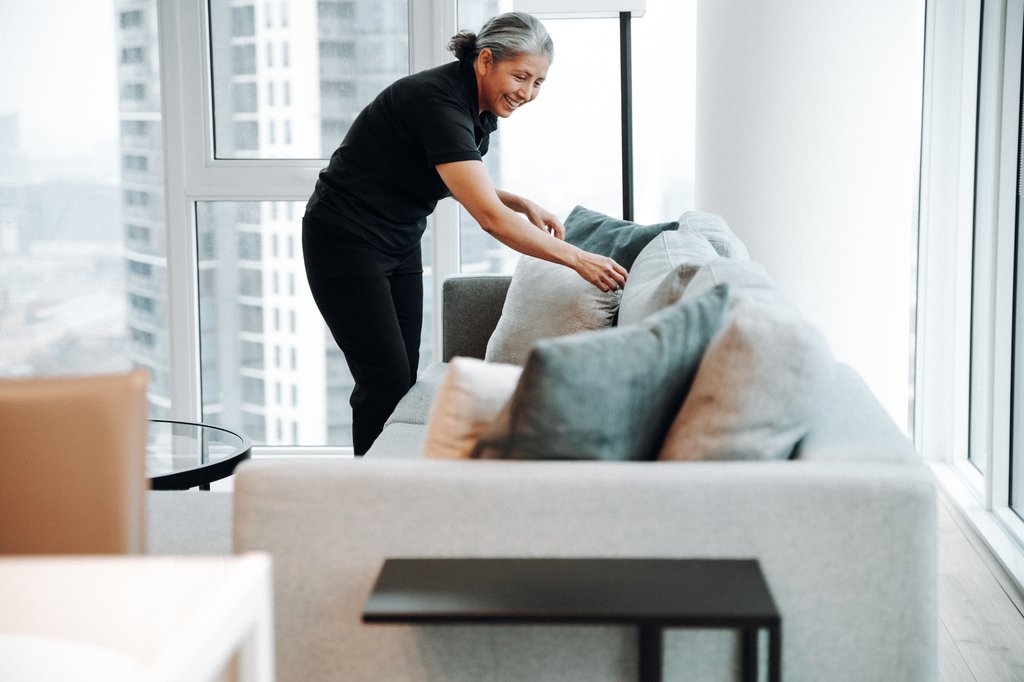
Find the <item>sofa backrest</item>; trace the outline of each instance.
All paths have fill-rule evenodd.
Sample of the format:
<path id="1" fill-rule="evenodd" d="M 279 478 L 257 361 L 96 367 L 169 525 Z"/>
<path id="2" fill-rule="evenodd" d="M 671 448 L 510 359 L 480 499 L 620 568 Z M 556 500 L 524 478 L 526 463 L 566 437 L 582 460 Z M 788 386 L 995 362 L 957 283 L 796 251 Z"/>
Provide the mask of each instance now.
<path id="1" fill-rule="evenodd" d="M 276 649 L 278 680 L 460 680 L 532 679 L 598 682 L 634 678 L 636 631 L 625 627 L 559 626 L 415 626 L 362 624 L 360 614 L 385 557 L 563 557 L 758 558 L 783 619 L 783 671 L 785 680 L 931 680 L 936 674 L 936 502 L 931 472 L 921 463 L 755 462 L 640 463 L 467 461 L 316 461 L 252 460 L 239 466 L 235 488 L 234 551 L 270 551 L 274 560 Z M 665 679 L 730 680 L 740 646 L 732 633 L 680 630 L 667 636 Z"/>
<path id="2" fill-rule="evenodd" d="M 500 318 L 506 295 L 511 282 L 511 275 L 456 275 L 445 279 L 442 288 L 442 310 L 443 324 L 442 359 L 446 362 L 456 355 L 465 357 L 484 358 L 488 341 Z"/>
<path id="3" fill-rule="evenodd" d="M 836 363 L 833 384 L 826 400 L 821 401 L 812 429 L 796 446 L 793 458 L 802 460 L 841 461 L 919 460 L 920 456 L 907 436 L 898 427 L 856 371 L 845 363 Z"/>

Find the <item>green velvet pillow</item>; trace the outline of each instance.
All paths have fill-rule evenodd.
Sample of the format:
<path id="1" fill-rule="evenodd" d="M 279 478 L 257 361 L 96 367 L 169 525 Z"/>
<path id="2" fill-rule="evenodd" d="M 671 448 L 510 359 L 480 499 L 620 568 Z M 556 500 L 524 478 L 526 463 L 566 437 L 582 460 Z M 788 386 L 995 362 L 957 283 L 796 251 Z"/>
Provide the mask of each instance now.
<path id="1" fill-rule="evenodd" d="M 512 398 L 477 444 L 471 456 L 490 459 L 655 460 L 671 424 L 684 401 L 705 349 L 723 324 L 728 304 L 728 287 L 723 285 L 685 302 L 680 301 L 633 325 L 540 340 L 531 352 Z"/>
<path id="2" fill-rule="evenodd" d="M 663 231 L 679 229 L 679 221 L 674 221 L 645 225 L 611 217 L 601 213 L 577 205 L 565 220 L 565 241 L 586 251 L 610 257 L 628 271 L 632 266 L 641 250 L 655 237 Z"/>

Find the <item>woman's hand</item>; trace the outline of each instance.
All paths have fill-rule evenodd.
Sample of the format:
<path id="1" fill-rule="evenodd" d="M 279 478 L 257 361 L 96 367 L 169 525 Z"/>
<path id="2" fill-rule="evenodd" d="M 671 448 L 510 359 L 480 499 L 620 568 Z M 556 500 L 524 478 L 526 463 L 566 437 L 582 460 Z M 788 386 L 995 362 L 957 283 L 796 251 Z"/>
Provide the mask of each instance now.
<path id="1" fill-rule="evenodd" d="M 537 227 L 561 240 L 564 240 L 565 230 L 564 226 L 558 217 L 549 211 L 528 200 L 522 200 L 522 212 L 531 223 Z"/>
<path id="2" fill-rule="evenodd" d="M 438 173 L 457 201 L 463 205 L 486 232 L 511 248 L 521 253 L 569 267 L 586 280 L 604 292 L 621 288 L 626 283 L 627 271 L 610 258 L 584 251 L 564 240 L 564 226 L 558 218 L 533 202 L 494 187 L 483 163 L 478 160 L 469 160 L 436 165 Z"/>
<path id="3" fill-rule="evenodd" d="M 603 292 L 614 291 L 623 287 L 627 279 L 627 271 L 611 258 L 581 250 L 578 260 L 574 268 L 579 275 L 598 288 Z"/>

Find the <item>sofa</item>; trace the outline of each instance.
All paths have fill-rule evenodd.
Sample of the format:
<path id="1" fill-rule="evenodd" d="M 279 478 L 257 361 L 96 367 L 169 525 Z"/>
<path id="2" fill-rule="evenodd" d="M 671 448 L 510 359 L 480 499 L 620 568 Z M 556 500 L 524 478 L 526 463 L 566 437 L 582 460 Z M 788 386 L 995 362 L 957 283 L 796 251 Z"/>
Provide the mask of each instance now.
<path id="1" fill-rule="evenodd" d="M 216 531 L 197 551 L 224 551 L 229 527 L 233 552 L 268 551 L 274 560 L 277 677 L 282 680 L 583 680 L 635 680 L 637 667 L 636 631 L 626 626 L 558 625 L 488 626 L 363 624 L 360 614 L 384 560 L 390 557 L 516 557 L 757 558 L 782 617 L 782 672 L 785 680 L 933 680 L 937 677 L 936 500 L 931 473 L 852 367 L 833 361 L 807 428 L 784 457 L 771 459 L 723 458 L 700 461 L 569 461 L 483 457 L 441 462 L 424 449 L 440 390 L 457 358 L 486 358 L 506 310 L 514 276 L 464 275 L 443 282 L 443 360 L 424 369 L 369 452 L 361 459 L 254 459 L 237 469 L 234 494 L 152 493 L 151 552 L 187 551 L 197 524 L 212 524 Z M 729 630 L 667 630 L 664 642 L 664 680 L 739 680 L 740 640 Z M 759 644 L 762 664 L 767 654 L 766 637 Z M 197 505 L 183 507 L 184 495 Z"/>

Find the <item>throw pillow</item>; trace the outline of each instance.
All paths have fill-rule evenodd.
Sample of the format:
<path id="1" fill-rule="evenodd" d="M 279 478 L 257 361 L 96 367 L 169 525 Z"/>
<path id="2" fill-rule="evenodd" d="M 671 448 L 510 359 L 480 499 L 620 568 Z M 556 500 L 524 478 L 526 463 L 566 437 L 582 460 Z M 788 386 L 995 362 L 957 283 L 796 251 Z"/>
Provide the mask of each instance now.
<path id="1" fill-rule="evenodd" d="M 718 215 L 704 212 L 688 211 L 679 218 L 680 230 L 692 231 L 705 237 L 714 248 L 719 256 L 747 260 L 749 259 L 749 253 L 742 241 L 733 233 L 724 219 Z"/>
<path id="2" fill-rule="evenodd" d="M 709 344 L 688 396 L 672 425 L 662 447 L 659 460 L 683 460 L 784 459 L 790 457 L 801 438 L 806 435 L 832 380 L 835 364 L 823 335 L 809 324 L 759 264 L 722 258 L 707 264 L 694 278 L 682 298 L 699 297 L 701 288 L 728 285 L 733 298 L 725 329 Z"/>
<path id="3" fill-rule="evenodd" d="M 629 272 L 641 250 L 657 235 L 667 230 L 676 230 L 679 226 L 678 220 L 648 225 L 642 225 L 629 221 L 615 218 L 577 205 L 567 217 L 564 223 L 565 229 L 565 241 L 586 251 L 610 257 Z"/>
<path id="4" fill-rule="evenodd" d="M 499 319 L 486 347 L 485 361 L 523 365 L 533 345 L 540 339 L 611 326 L 621 298 L 621 290 L 602 292 L 570 268 L 524 255 L 520 259 L 514 272 Z"/>
<path id="5" fill-rule="evenodd" d="M 475 448 L 473 457 L 501 459 L 628 460 L 653 460 L 673 419 L 678 412 L 707 344 L 720 328 L 728 305 L 728 288 L 716 287 L 704 296 L 670 306 L 638 324 L 540 341 L 531 353 L 512 398 Z"/>
<path id="6" fill-rule="evenodd" d="M 618 325 L 633 324 L 678 300 L 689 282 L 701 265 L 718 257 L 712 245 L 701 235 L 688 231 L 666 231 L 656 236 L 639 254 L 631 270 L 623 291 L 618 318 Z"/>
<path id="7" fill-rule="evenodd" d="M 448 459 L 467 459 L 477 441 L 508 401 L 515 389 L 522 370 L 520 366 L 486 362 L 475 358 L 454 357 L 450 362 L 436 394 L 428 418 L 423 453 L 427 458 Z"/>

